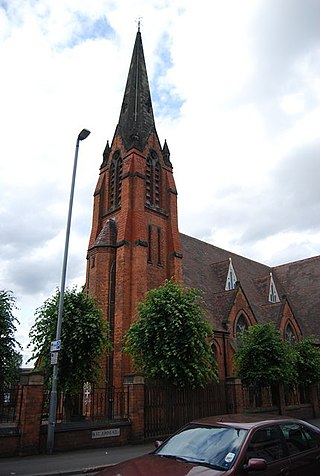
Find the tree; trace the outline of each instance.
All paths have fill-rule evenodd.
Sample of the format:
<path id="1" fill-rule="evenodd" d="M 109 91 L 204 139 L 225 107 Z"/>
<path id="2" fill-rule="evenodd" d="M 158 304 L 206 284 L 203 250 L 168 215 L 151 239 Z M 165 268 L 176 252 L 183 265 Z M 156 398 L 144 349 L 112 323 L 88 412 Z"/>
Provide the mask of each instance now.
<path id="1" fill-rule="evenodd" d="M 306 385 L 318 383 L 320 382 L 320 349 L 316 347 L 315 342 L 313 338 L 309 337 L 302 340 L 302 341 L 292 344 L 293 350 L 296 356 L 296 362 L 297 380 L 299 384 Z"/>
<path id="2" fill-rule="evenodd" d="M 19 324 L 18 319 L 13 314 L 15 308 L 15 299 L 11 291 L 4 290 L 0 290 L 0 392 L 9 385 L 14 383 L 17 381 L 19 374 L 19 366 L 21 365 L 22 357 L 17 349 L 21 349 L 20 344 L 15 340 L 14 334 L 16 331 L 16 323 Z"/>
<path id="3" fill-rule="evenodd" d="M 64 299 L 63 317 L 61 329 L 61 348 L 59 352 L 58 379 L 58 388 L 69 394 L 77 393 L 82 389 L 84 382 L 88 381 L 92 384 L 98 382 L 100 377 L 100 370 L 99 361 L 104 353 L 111 345 L 109 341 L 106 322 L 94 299 L 82 291 L 78 292 L 76 288 L 65 290 Z M 30 341 L 29 346 L 33 345 L 33 352 L 30 360 L 36 359 L 36 367 L 44 371 L 46 384 L 50 387 L 51 374 L 52 370 L 50 348 L 51 341 L 55 340 L 60 293 L 58 289 L 55 294 L 45 301 L 43 305 L 36 310 L 35 321 L 29 333 Z"/>
<path id="4" fill-rule="evenodd" d="M 235 361 L 239 376 L 245 385 L 266 386 L 282 383 L 291 384 L 296 382 L 297 376 L 294 353 L 288 344 L 281 339 L 280 332 L 275 329 L 272 323 L 266 324 L 258 324 L 250 327 L 243 334 L 240 341 L 238 350 L 235 355 Z"/>
<path id="5" fill-rule="evenodd" d="M 172 281 L 166 281 L 164 285 L 149 291 L 144 302 L 139 303 L 137 319 L 133 322 L 126 333 L 124 343 L 124 349 L 132 358 L 136 370 L 143 372 L 146 377 L 158 379 L 164 379 L 171 382 L 180 387 L 189 386 L 193 388 L 202 387 L 217 377 L 217 370 L 215 358 L 208 339 L 213 336 L 212 326 L 205 320 L 200 301 L 200 293 L 195 289 L 187 289 Z"/>

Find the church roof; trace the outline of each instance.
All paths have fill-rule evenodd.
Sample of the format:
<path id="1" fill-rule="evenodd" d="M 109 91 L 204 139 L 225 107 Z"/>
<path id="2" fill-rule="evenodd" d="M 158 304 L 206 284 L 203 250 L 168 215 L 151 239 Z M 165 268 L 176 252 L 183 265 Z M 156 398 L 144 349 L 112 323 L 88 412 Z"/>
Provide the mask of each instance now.
<path id="1" fill-rule="evenodd" d="M 275 267 L 270 267 L 252 260 L 186 235 L 180 233 L 183 256 L 183 281 L 186 286 L 202 289 L 207 316 L 217 330 L 225 330 L 224 324 L 227 320 L 235 297 L 236 289 L 230 290 L 225 290 L 226 279 L 231 258 L 238 281 L 248 300 L 252 310 L 259 323 L 274 322 L 278 327 L 285 300 L 289 303 L 300 326 L 304 336 L 313 335 L 320 336 L 320 319 L 319 315 L 320 303 L 320 293 L 319 289 L 320 275 L 320 256 L 299 261 Z M 270 303 L 268 299 L 271 271 L 280 299 L 280 303 Z"/>
<path id="2" fill-rule="evenodd" d="M 320 281 L 320 256 L 313 257 L 282 265 L 273 268 L 273 273 L 282 284 L 286 294 L 289 300 L 294 313 L 298 315 L 303 325 L 303 329 L 306 335 L 316 335 L 320 340 L 320 289 L 319 285 Z"/>
<path id="3" fill-rule="evenodd" d="M 138 31 L 136 37 L 126 85 L 118 124 L 115 132 L 121 136 L 125 147 L 128 150 L 133 147 L 143 150 L 151 133 L 156 133 L 151 97 L 145 61 L 141 35 L 140 31 Z"/>

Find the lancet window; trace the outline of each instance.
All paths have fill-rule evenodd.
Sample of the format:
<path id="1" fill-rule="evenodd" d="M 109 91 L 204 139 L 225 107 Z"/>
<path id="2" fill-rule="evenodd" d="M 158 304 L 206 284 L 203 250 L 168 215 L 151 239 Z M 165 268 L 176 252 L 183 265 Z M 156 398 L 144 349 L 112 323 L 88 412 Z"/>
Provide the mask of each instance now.
<path id="1" fill-rule="evenodd" d="M 161 204 L 160 194 L 161 172 L 160 165 L 158 160 L 157 155 L 153 150 L 146 160 L 146 205 L 153 207 L 159 208 Z"/>
<path id="2" fill-rule="evenodd" d="M 244 314 L 240 314 L 236 321 L 235 328 L 235 335 L 238 340 L 244 332 L 248 329 L 248 322 Z"/>
<path id="3" fill-rule="evenodd" d="M 116 151 L 113 156 L 110 168 L 110 175 L 109 198 L 109 208 L 115 208 L 121 206 L 121 199 L 122 177 L 122 165 L 123 167 L 122 159 L 120 155 L 119 151 Z"/>
<path id="4" fill-rule="evenodd" d="M 296 335 L 294 331 L 293 327 L 290 322 L 288 322 L 285 328 L 285 333 L 284 337 L 287 342 L 292 343 L 296 341 Z"/>

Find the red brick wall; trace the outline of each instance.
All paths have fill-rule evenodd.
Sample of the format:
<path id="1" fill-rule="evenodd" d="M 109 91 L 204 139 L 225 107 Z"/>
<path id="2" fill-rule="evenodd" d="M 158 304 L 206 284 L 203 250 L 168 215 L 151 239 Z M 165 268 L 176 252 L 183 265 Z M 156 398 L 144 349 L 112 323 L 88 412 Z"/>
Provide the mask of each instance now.
<path id="1" fill-rule="evenodd" d="M 20 430 L 21 434 L 20 439 L 20 454 L 24 455 L 37 453 L 39 449 L 40 425 L 42 412 L 43 392 L 43 377 L 38 373 L 32 373 L 24 376 L 28 379 L 26 383 L 23 387 L 20 424 Z"/>
<path id="2" fill-rule="evenodd" d="M 56 425 L 55 431 L 54 448 L 54 452 L 74 450 L 79 449 L 100 448 L 108 446 L 120 446 L 128 443 L 131 436 L 131 424 L 128 422 L 120 422 L 116 424 L 111 424 L 99 425 L 88 427 L 88 426 L 72 428 L 71 424 L 67 425 Z M 120 429 L 120 435 L 116 436 L 97 438 L 92 438 L 92 432 L 96 430 L 103 430 L 106 429 Z M 47 427 L 42 425 L 41 432 L 40 453 L 46 453 L 47 435 Z"/>
<path id="3" fill-rule="evenodd" d="M 111 218 L 115 220 L 117 228 L 117 245 L 114 249 L 116 262 L 115 320 L 113 366 L 113 384 L 118 387 L 122 384 L 124 374 L 133 371 L 130 359 L 122 353 L 123 336 L 136 316 L 137 304 L 145 298 L 147 290 L 157 287 L 167 279 L 175 277 L 178 281 L 182 281 L 181 248 L 177 217 L 177 197 L 172 169 L 164 163 L 160 144 L 156 135 L 152 135 L 143 153 L 134 148 L 125 152 L 119 135 L 114 139 L 110 153 L 110 160 L 115 151 L 119 149 L 123 162 L 122 169 L 121 208 L 108 211 L 109 177 L 110 162 L 101 169 L 95 193 L 92 226 L 88 255 L 90 259 L 95 255 L 95 267 L 87 266 L 87 288 L 96 298 L 108 321 L 108 306 L 110 257 L 108 257 L 108 248 L 93 248 L 94 243 L 105 222 Z M 151 149 L 156 150 L 161 168 L 160 210 L 146 206 L 146 159 Z M 149 229 L 151 225 L 151 254 L 152 262 L 148 262 L 149 253 Z M 160 229 L 160 263 L 159 256 L 158 228 Z"/>

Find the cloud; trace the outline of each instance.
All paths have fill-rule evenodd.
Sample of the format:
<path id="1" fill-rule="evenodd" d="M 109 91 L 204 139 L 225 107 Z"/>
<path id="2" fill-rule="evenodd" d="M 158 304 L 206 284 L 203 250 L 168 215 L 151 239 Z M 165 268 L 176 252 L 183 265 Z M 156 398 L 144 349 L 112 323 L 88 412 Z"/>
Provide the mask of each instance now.
<path id="1" fill-rule="evenodd" d="M 157 129 L 162 144 L 166 138 L 170 150 L 178 192 L 179 227 L 181 231 L 256 260 L 274 265 L 318 254 L 320 249 L 318 180 L 319 174 L 320 72 L 319 24 L 320 6 L 318 0 L 258 0 L 226 0 L 189 2 L 149 0 L 69 0 L 63 3 L 52 0 L 17 0 L 13 2 L 0 2 L 1 109 L 0 218 L 0 289 L 12 289 L 18 298 L 21 333 L 24 339 L 32 322 L 34 310 L 59 287 L 68 203 L 76 137 L 82 128 L 87 127 L 93 133 L 80 146 L 69 250 L 67 284 L 83 284 L 92 214 L 93 195 L 106 142 L 112 139 L 118 119 L 139 16 Z"/>

